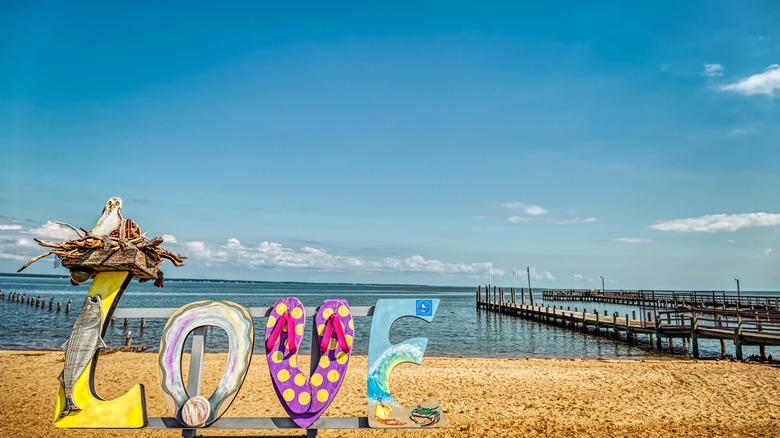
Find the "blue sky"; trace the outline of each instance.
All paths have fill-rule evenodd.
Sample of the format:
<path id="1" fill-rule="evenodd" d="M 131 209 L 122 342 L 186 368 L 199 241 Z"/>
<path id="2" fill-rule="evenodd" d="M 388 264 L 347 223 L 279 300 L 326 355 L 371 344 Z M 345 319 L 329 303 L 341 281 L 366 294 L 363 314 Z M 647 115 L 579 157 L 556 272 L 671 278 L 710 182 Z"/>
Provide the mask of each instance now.
<path id="1" fill-rule="evenodd" d="M 10 2 L 0 4 L 0 270 L 12 273 L 43 250 L 31 238 L 68 239 L 68 231 L 53 220 L 91 229 L 108 197 L 122 197 L 124 218 L 133 218 L 149 236 L 166 236 L 165 248 L 189 256 L 184 267 L 163 266 L 166 276 L 284 281 L 400 283 L 474 286 L 487 283 L 512 286 L 514 264 L 516 285 L 527 285 L 526 266 L 534 287 L 599 287 L 603 275 L 608 288 L 733 290 L 739 277 L 743 290 L 780 290 L 780 29 L 780 5 L 776 2 L 494 2 L 393 2 L 379 5 L 362 2 L 317 2 L 282 5 L 259 2 L 184 3 Z M 48 258 L 33 264 L 26 273 L 66 273 Z"/>

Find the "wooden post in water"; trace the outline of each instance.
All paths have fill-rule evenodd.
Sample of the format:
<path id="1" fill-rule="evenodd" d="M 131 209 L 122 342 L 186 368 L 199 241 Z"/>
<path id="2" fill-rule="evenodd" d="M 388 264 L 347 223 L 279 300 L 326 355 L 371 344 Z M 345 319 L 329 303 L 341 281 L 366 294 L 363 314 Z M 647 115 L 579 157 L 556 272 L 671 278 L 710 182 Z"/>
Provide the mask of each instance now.
<path id="1" fill-rule="evenodd" d="M 626 333 L 626 338 L 627 342 L 634 342 L 634 335 L 632 332 L 630 324 L 629 316 L 627 313 L 625 317 L 626 329 L 625 327 Z"/>
<path id="2" fill-rule="evenodd" d="M 766 358 L 766 349 L 765 345 L 759 345 L 759 354 L 762 359 Z M 756 323 L 758 332 L 762 332 L 764 331 L 763 326 L 760 322 L 758 317 L 756 314 L 755 320 L 756 318 Z"/>
<path id="3" fill-rule="evenodd" d="M 696 312 L 693 312 L 692 316 L 691 325 L 691 337 L 693 354 L 694 358 L 699 359 L 698 338 L 697 334 L 698 330 L 698 317 Z"/>
<path id="4" fill-rule="evenodd" d="M 726 348 L 725 339 L 720 339 L 721 355 L 722 356 L 726 356 Z M 717 315 L 718 325 L 720 327 L 722 327 L 722 319 L 721 314 Z"/>
<path id="5" fill-rule="evenodd" d="M 66 314 L 70 312 L 71 305 L 71 301 L 73 301 L 69 299 L 69 300 L 66 307 Z"/>
<path id="6" fill-rule="evenodd" d="M 737 314 L 737 319 L 738 325 L 735 329 L 734 337 L 735 349 L 735 355 L 738 360 L 742 360 L 743 358 L 741 337 L 742 335 L 742 324 L 741 315 Z"/>
<path id="7" fill-rule="evenodd" d="M 613 312 L 613 336 L 616 338 L 620 337 L 619 336 L 618 332 L 617 317 L 618 313 L 617 312 Z"/>
<path id="8" fill-rule="evenodd" d="M 126 335 L 126 338 L 125 347 L 130 347 L 132 343 L 132 340 L 131 333 L 129 330 Z"/>

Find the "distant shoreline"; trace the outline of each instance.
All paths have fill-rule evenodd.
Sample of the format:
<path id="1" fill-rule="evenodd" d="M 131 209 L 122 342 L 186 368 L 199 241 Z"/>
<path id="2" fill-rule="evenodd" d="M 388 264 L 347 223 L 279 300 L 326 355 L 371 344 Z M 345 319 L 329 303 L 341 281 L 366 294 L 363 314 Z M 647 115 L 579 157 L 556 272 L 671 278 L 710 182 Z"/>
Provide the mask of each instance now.
<path id="1" fill-rule="evenodd" d="M 477 287 L 485 285 L 476 284 L 471 286 L 436 285 L 393 283 L 368 283 L 334 282 L 278 281 L 250 280 L 214 279 L 190 278 L 170 278 L 166 277 L 165 282 L 193 282 L 216 283 L 264 284 L 308 285 L 357 286 L 386 287 L 438 288 L 467 289 L 476 290 Z M 59 274 L 8 273 L 0 272 L 0 277 L 37 278 L 43 278 L 68 279 L 69 275 Z M 553 290 L 563 290 L 576 289 L 578 288 L 558 287 L 534 287 L 534 291 Z M 780 295 L 780 291 L 776 290 L 743 290 L 743 295 L 754 292 L 763 293 L 774 293 Z M 696 290 L 690 289 L 673 289 L 679 292 L 712 292 L 712 290 L 706 289 L 700 289 Z M 511 287 L 494 285 L 499 288 L 507 290 Z M 641 289 L 622 288 L 625 290 L 639 290 Z"/>
<path id="2" fill-rule="evenodd" d="M 314 282 L 292 281 L 275 281 L 253 280 L 212 279 L 190 278 L 173 278 L 165 277 L 166 282 L 191 282 L 221 283 L 266 284 L 287 284 L 291 285 L 302 284 L 315 284 L 341 286 L 342 285 L 355 286 L 390 287 L 414 287 L 423 288 L 427 287 L 446 288 L 461 288 L 465 289 L 472 288 L 472 286 L 452 286 L 446 285 L 442 286 L 418 284 L 388 283 L 364 283 L 342 282 Z M 70 276 L 62 274 L 42 274 L 20 273 L 4 273 L 0 272 L 0 277 L 42 278 L 53 278 L 66 279 Z"/>

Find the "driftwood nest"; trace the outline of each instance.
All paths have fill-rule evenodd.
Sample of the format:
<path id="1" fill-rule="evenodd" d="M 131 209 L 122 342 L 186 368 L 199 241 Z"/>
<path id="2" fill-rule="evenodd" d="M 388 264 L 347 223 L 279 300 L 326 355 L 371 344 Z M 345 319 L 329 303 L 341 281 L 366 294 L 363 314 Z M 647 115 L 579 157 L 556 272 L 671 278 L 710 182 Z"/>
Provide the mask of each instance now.
<path id="1" fill-rule="evenodd" d="M 35 239 L 41 246 L 53 249 L 32 259 L 16 272 L 20 272 L 34 262 L 52 254 L 56 256 L 58 262 L 71 271 L 71 283 L 75 285 L 85 282 L 98 271 L 129 271 L 142 282 L 155 279 L 155 286 L 163 287 L 163 273 L 157 267 L 164 259 L 168 259 L 176 266 L 183 266 L 184 256 L 169 252 L 160 246 L 163 242 L 162 236 L 149 239 L 140 234 L 140 228 L 130 219 L 125 219 L 120 228 L 109 235 L 99 236 L 82 228 L 79 230 L 69 224 L 61 222 L 55 223 L 67 226 L 74 230 L 79 237 L 73 240 L 58 243 Z"/>

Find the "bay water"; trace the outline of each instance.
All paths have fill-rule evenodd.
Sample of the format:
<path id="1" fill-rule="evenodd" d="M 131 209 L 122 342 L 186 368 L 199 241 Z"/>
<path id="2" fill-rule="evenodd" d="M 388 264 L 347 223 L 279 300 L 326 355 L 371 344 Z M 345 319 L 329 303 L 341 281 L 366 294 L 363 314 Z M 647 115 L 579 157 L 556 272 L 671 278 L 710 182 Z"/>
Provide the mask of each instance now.
<path id="1" fill-rule="evenodd" d="M 456 357 L 537 358 L 592 358 L 637 359 L 671 357 L 652 348 L 643 335 L 635 345 L 605 337 L 476 309 L 475 288 L 433 286 L 248 282 L 208 280 L 183 280 L 167 279 L 163 288 L 157 288 L 150 282 L 140 283 L 135 280 L 130 283 L 121 298 L 117 308 L 159 307 L 177 308 L 195 301 L 210 300 L 226 300 L 248 307 L 269 307 L 278 299 L 295 296 L 306 306 L 317 307 L 326 299 L 346 299 L 351 306 L 373 306 L 378 299 L 412 299 L 431 298 L 440 300 L 439 307 L 431 324 L 414 317 L 400 318 L 391 326 L 390 341 L 396 343 L 415 337 L 429 338 L 426 355 Z M 58 350 L 67 339 L 88 291 L 90 283 L 73 287 L 67 278 L 0 276 L 0 288 L 7 297 L 0 301 L 0 350 Z M 124 346 L 126 333 L 131 332 L 133 346 L 145 346 L 157 352 L 165 319 L 147 319 L 143 330 L 139 319 L 130 319 L 126 327 L 123 319 L 118 319 L 106 329 L 105 341 L 109 349 Z M 355 317 L 355 354 L 367 354 L 371 317 Z M 207 337 L 206 351 L 225 351 L 227 337 L 221 329 L 211 328 Z M 46 300 L 46 309 L 8 301 L 8 295 L 12 292 Z M 609 304 L 585 303 L 589 312 L 594 309 L 616 311 L 622 316 L 631 312 L 632 307 Z M 699 345 L 702 358 L 720 356 L 719 342 L 702 340 Z M 266 318 L 255 318 L 255 353 L 261 352 Z M 310 350 L 312 315 L 307 315 L 308 319 L 301 350 L 305 355 Z M 541 293 L 535 293 L 535 303 L 554 305 L 562 303 L 544 303 Z M 780 349 L 768 346 L 767 352 L 780 358 Z M 745 347 L 745 355 L 757 354 L 758 347 Z M 674 352 L 678 354 L 684 353 L 679 339 Z M 71 313 L 65 313 L 65 306 L 71 299 Z M 48 301 L 54 299 L 54 310 L 48 310 Z M 57 302 L 62 302 L 63 310 L 56 312 Z M 733 345 L 727 342 L 728 352 L 733 354 Z M 573 308 L 579 303 L 565 303 Z"/>

